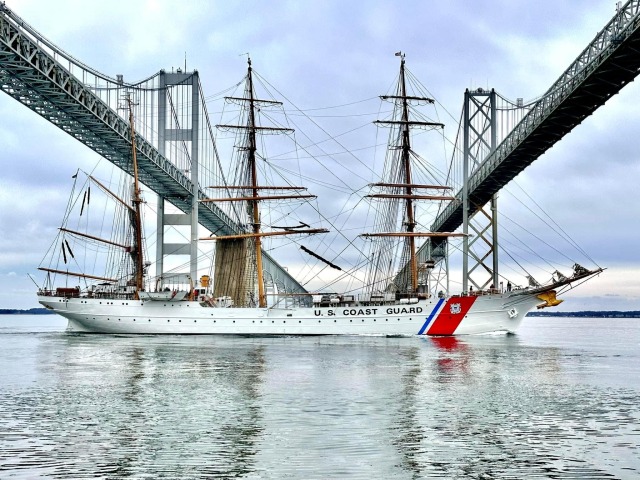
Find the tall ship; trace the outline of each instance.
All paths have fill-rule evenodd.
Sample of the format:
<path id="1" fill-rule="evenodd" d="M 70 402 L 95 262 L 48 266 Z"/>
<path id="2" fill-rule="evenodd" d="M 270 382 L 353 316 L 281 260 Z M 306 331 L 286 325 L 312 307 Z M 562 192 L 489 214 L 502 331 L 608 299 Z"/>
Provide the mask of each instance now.
<path id="1" fill-rule="evenodd" d="M 226 259 L 226 263 L 186 285 L 171 288 L 149 275 L 151 263 L 146 259 L 142 212 L 143 200 L 138 176 L 133 112 L 130 106 L 132 180 L 115 193 L 90 175 L 87 184 L 94 186 L 123 210 L 107 238 L 68 227 L 69 212 L 52 249 L 63 265 L 46 264 L 38 268 L 46 274 L 44 286 L 38 290 L 38 300 L 43 306 L 68 319 L 68 332 L 123 334 L 341 335 L 438 336 L 515 332 L 530 310 L 559 305 L 561 292 L 602 272 L 601 268 L 587 269 L 575 263 L 571 275 L 556 273 L 546 285 L 532 281 L 528 287 L 496 286 L 477 291 L 451 292 L 447 285 L 428 279 L 436 263 L 446 261 L 448 240 L 466 234 L 453 232 L 431 232 L 421 227 L 429 222 L 418 217 L 418 205 L 430 202 L 458 202 L 446 185 L 416 182 L 412 136 L 414 129 L 430 130 L 441 128 L 441 124 L 411 117 L 411 104 L 433 104 L 433 99 L 408 93 L 404 54 L 400 55 L 400 71 L 394 93 L 381 97 L 393 105 L 393 118 L 376 122 L 390 128 L 388 151 L 380 180 L 371 184 L 368 199 L 377 215 L 370 231 L 360 233 L 371 249 L 362 268 L 364 283 L 358 292 L 337 293 L 323 290 L 294 294 L 281 291 L 265 280 L 263 268 L 263 241 L 288 236 L 324 235 L 326 228 L 314 228 L 302 221 L 295 225 L 265 225 L 263 214 L 273 203 L 302 202 L 314 198 L 304 187 L 289 184 L 275 185 L 261 171 L 260 135 L 286 133 L 286 127 L 263 127 L 256 122 L 259 112 L 277 102 L 257 97 L 250 59 L 242 97 L 229 98 L 242 108 L 244 123 L 222 126 L 239 133 L 236 173 L 231 184 L 210 187 L 217 193 L 202 201 L 231 204 L 243 219 L 244 230 L 238 234 L 213 236 L 199 240 L 216 242 L 216 260 Z M 101 276 L 73 270 L 68 266 L 79 253 L 74 242 L 86 241 L 95 247 L 81 250 L 87 256 L 104 244 L 109 247 L 108 272 Z M 91 200 L 90 186 L 69 202 L 70 209 L 81 204 L 80 215 Z M 427 242 L 434 255 L 425 259 L 418 252 Z M 309 254 L 333 267 L 332 262 L 309 250 Z M 84 286 L 68 285 L 77 278 Z"/>

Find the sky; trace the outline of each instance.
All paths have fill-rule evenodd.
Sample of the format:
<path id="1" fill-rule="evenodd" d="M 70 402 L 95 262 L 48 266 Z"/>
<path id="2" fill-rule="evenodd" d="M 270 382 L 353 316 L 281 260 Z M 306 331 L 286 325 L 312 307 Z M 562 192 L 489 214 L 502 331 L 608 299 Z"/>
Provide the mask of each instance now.
<path id="1" fill-rule="evenodd" d="M 238 82 L 245 72 L 248 51 L 258 72 L 302 110 L 357 102 L 386 93 L 398 70 L 397 50 L 405 52 L 409 68 L 439 102 L 440 115 L 452 124 L 459 116 L 465 88 L 494 88 L 507 98 L 533 99 L 545 92 L 615 14 L 616 2 L 607 0 L 567 1 L 450 1 L 446 2 L 404 1 L 188 1 L 162 1 L 6 0 L 6 5 L 56 45 L 94 69 L 113 77 L 121 73 L 130 83 L 146 78 L 159 70 L 186 67 L 199 70 L 205 95 L 217 93 Z M 500 196 L 507 205 L 524 188 L 605 271 L 603 275 L 571 292 L 562 306 L 564 310 L 640 310 L 640 205 L 633 195 L 640 178 L 640 109 L 634 108 L 640 95 L 638 83 L 631 83 L 518 176 L 516 186 L 511 185 Z M 89 167 L 100 161 L 98 155 L 5 94 L 0 94 L 0 161 L 4 167 L 0 179 L 0 308 L 29 308 L 38 306 L 31 280 L 54 235 L 53 223 L 62 217 L 68 193 L 70 176 L 81 163 Z M 339 118 L 322 120 L 324 128 L 335 136 L 348 128 Z M 368 138 L 354 140 L 354 149 L 372 142 L 371 133 Z M 505 207 L 510 216 L 519 216 L 517 209 Z"/>

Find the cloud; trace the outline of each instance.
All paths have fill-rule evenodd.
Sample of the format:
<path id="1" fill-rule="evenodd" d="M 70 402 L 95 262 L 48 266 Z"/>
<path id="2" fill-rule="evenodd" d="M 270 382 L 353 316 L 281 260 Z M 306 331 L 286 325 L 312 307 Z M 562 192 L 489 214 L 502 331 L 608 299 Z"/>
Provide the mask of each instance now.
<path id="1" fill-rule="evenodd" d="M 250 52 L 257 72 L 298 107 L 306 109 L 358 102 L 386 93 L 397 74 L 398 60 L 392 53 L 399 50 L 406 52 L 409 69 L 441 103 L 438 115 L 447 122 L 445 132 L 451 141 L 455 138 L 464 88 L 493 87 L 508 97 L 536 98 L 548 88 L 614 14 L 614 3 L 589 0 L 578 9 L 570 3 L 509 1 L 488 4 L 461 2 L 342 2 L 335 0 L 308 2 L 223 2 L 117 1 L 90 4 L 80 0 L 41 2 L 33 0 L 7 0 L 7 6 L 48 38 L 86 64 L 109 75 L 123 74 L 126 80 L 143 79 L 163 68 L 184 67 L 185 51 L 189 69 L 198 68 L 206 97 L 239 83 L 245 73 L 245 52 Z M 640 210 L 634 196 L 640 172 L 639 114 L 635 106 L 640 87 L 632 83 L 524 171 L 516 180 L 594 259 L 611 268 L 600 278 L 577 289 L 608 305 L 617 298 L 626 307 L 637 301 L 639 260 L 636 253 L 640 234 Z M 35 267 L 47 249 L 64 212 L 70 178 L 78 167 L 91 171 L 98 164 L 100 173 L 109 178 L 109 167 L 95 153 L 8 96 L 0 94 L 0 160 L 5 168 L 0 183 L 0 271 L 14 271 L 18 278 Z M 370 168 L 383 164 L 372 145 L 385 141 L 385 135 L 370 124 L 381 108 L 377 101 L 358 103 L 337 112 L 308 111 L 321 129 L 299 119 L 299 125 L 314 131 L 306 144 L 337 138 L 310 149 L 319 159 L 299 159 L 300 169 L 315 180 L 311 192 L 320 195 L 319 205 L 342 231 L 354 235 L 368 213 L 368 206 L 341 193 L 345 183 L 358 189 L 372 179 Z M 519 230 L 507 216 L 535 233 L 544 229 L 528 218 L 517 198 L 524 196 L 519 188 L 510 186 L 500 194 L 501 226 L 515 232 Z M 334 233 L 320 251 L 341 252 L 344 240 Z M 220 106 L 212 101 L 209 106 L 213 118 L 219 117 Z M 325 189 L 323 182 L 338 183 L 337 176 L 343 185 L 337 189 Z M 10 307 L 14 297 L 0 297 L 0 306 Z M 442 156 L 442 149 L 426 156 L 431 161 Z M 353 155 L 337 154 L 345 146 Z"/>

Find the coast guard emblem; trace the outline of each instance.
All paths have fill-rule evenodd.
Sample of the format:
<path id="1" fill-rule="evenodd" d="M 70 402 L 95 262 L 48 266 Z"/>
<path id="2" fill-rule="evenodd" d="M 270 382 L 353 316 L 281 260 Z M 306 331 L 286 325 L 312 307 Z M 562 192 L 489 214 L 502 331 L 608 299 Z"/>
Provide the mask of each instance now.
<path id="1" fill-rule="evenodd" d="M 450 313 L 453 314 L 459 314 L 461 311 L 461 307 L 460 303 L 454 303 L 450 305 Z"/>

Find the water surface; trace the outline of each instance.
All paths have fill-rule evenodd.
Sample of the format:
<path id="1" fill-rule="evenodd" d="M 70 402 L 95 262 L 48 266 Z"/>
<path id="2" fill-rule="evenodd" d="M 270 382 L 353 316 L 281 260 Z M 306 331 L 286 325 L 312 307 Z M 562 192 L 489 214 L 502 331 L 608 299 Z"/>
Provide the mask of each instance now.
<path id="1" fill-rule="evenodd" d="M 455 338 L 133 336 L 64 334 L 64 321 L 54 316 L 3 316 L 0 325 L 0 478 L 286 478 L 290 479 L 547 478 L 640 478 L 640 319 L 527 318 L 518 334 Z"/>

